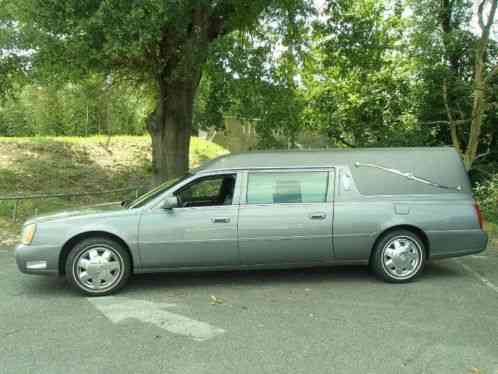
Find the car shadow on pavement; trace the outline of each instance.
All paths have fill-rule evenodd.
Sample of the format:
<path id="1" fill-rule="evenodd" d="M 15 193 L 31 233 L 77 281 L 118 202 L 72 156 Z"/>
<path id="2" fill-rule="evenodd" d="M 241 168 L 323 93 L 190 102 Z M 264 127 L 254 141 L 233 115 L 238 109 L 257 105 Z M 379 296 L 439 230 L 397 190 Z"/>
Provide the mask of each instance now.
<path id="1" fill-rule="evenodd" d="M 367 266 L 350 266 L 337 265 L 327 267 L 305 268 L 278 270 L 211 271 L 169 273 L 139 274 L 132 276 L 129 283 L 120 293 L 128 296 L 146 291 L 175 291 L 198 288 L 236 287 L 236 288 L 264 286 L 279 287 L 289 285 L 308 287 L 313 287 L 327 284 L 360 285 L 385 284 L 371 273 Z M 34 276 L 25 278 L 18 286 L 16 296 L 34 296 L 38 297 L 51 296 L 73 296 L 78 297 L 80 294 L 71 288 L 67 281 L 62 277 L 44 277 Z M 422 282 L 436 282 L 441 279 L 456 278 L 463 276 L 456 262 L 446 261 L 429 262 L 420 277 L 415 283 Z"/>
<path id="2" fill-rule="evenodd" d="M 325 282 L 362 282 L 370 278 L 368 268 L 364 266 L 351 266 L 345 267 L 340 267 L 301 268 L 297 269 L 273 270 L 252 270 L 230 271 L 210 271 L 183 273 L 162 273 L 135 275 L 129 287 L 130 290 L 144 288 L 175 288 L 217 286 L 255 286 L 263 284 L 275 286 L 285 284 L 294 284 L 298 283 L 309 284 Z"/>
<path id="3" fill-rule="evenodd" d="M 433 280 L 447 278 L 458 278 L 463 276 L 462 271 L 456 263 L 451 259 L 446 259 L 442 260 L 429 261 L 426 265 L 419 279 L 422 280 L 426 279 L 429 280 Z"/>
<path id="4" fill-rule="evenodd" d="M 188 288 L 209 287 L 253 287 L 258 285 L 275 287 L 289 285 L 299 285 L 311 287 L 326 283 L 335 284 L 348 284 L 353 285 L 384 283 L 373 275 L 367 266 L 350 266 L 337 265 L 326 267 L 275 270 L 215 271 L 194 272 L 186 273 L 168 273 L 142 274 L 136 275 L 131 279 L 130 283 L 123 292 L 131 294 L 145 290 L 156 290 L 161 289 L 174 291 Z M 461 276 L 454 263 L 442 262 L 429 262 L 417 282 L 431 281 Z"/>

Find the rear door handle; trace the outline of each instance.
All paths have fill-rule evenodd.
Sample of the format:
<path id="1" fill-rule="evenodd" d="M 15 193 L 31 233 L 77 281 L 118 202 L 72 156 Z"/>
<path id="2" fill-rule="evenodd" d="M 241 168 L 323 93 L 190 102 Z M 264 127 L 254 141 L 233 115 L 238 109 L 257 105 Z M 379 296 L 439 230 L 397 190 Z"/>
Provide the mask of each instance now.
<path id="1" fill-rule="evenodd" d="M 230 222 L 230 218 L 226 217 L 216 217 L 211 219 L 211 221 L 214 223 L 228 223 Z"/>
<path id="2" fill-rule="evenodd" d="M 327 217 L 326 213 L 320 212 L 315 212 L 317 213 L 313 213 L 309 214 L 309 218 L 315 220 L 322 220 L 326 218 Z"/>

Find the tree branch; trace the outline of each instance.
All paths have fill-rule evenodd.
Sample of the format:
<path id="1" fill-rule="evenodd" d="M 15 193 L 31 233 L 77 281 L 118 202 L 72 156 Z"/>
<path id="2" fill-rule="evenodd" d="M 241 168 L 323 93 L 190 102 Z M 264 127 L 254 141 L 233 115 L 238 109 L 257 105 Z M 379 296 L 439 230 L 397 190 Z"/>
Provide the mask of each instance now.
<path id="1" fill-rule="evenodd" d="M 490 72 L 486 78 L 485 79 L 485 83 L 488 83 L 498 72 L 498 64 L 494 65 L 496 66 L 493 66 Z"/>
<path id="2" fill-rule="evenodd" d="M 450 131 L 450 135 L 452 140 L 453 146 L 460 152 L 462 152 L 461 144 L 459 139 L 458 138 L 455 119 L 454 119 L 449 105 L 448 96 L 448 91 L 446 78 L 443 82 L 443 98 L 449 122 Z"/>
<path id="3" fill-rule="evenodd" d="M 230 18 L 236 11 L 236 10 L 232 1 L 220 1 L 214 8 L 210 16 L 209 17 L 208 36 L 210 40 L 213 40 L 219 36 L 225 35 L 232 31 L 227 26 L 226 20 Z"/>
<path id="4" fill-rule="evenodd" d="M 490 12 L 489 12 L 487 21 L 486 26 L 488 29 L 491 28 L 492 25 L 494 20 L 495 14 L 497 7 L 498 3 L 496 0 L 492 0 Z"/>
<path id="5" fill-rule="evenodd" d="M 493 23 L 498 3 L 497 0 L 491 0 L 491 7 L 486 21 L 485 23 L 483 17 L 484 6 L 487 0 L 482 0 L 478 8 L 478 15 L 479 25 L 482 31 L 481 40 L 480 39 L 481 45 L 487 45 L 489 37 L 491 27 Z"/>
<path id="6" fill-rule="evenodd" d="M 475 161 L 481 158 L 488 156 L 491 152 L 490 148 L 488 148 L 487 151 L 484 152 L 476 156 L 474 160 Z"/>
<path id="7" fill-rule="evenodd" d="M 470 126 L 468 140 L 465 152 L 463 156 L 465 165 L 467 170 L 471 168 L 473 162 L 476 158 L 479 145 L 482 123 L 482 117 L 486 104 L 485 92 L 487 88 L 487 81 L 489 77 L 485 77 L 485 64 L 491 28 L 496 12 L 498 0 L 491 0 L 491 7 L 485 23 L 483 17 L 484 7 L 487 0 L 481 0 L 478 9 L 478 14 L 479 24 L 482 31 L 475 53 L 473 91 L 472 122 Z"/>
<path id="8" fill-rule="evenodd" d="M 482 0 L 478 7 L 478 22 L 481 29 L 482 30 L 484 30 L 486 26 L 485 25 L 483 18 L 483 11 L 484 5 L 486 2 L 486 0 Z"/>
<path id="9" fill-rule="evenodd" d="M 446 124 L 446 125 L 450 124 L 450 121 L 446 120 L 434 120 L 436 121 L 431 121 L 419 122 L 420 125 L 424 125 L 441 124 Z M 468 119 L 464 119 L 466 120 L 454 120 L 453 123 L 457 124 L 461 124 L 470 122 L 472 120 Z"/>
<path id="10" fill-rule="evenodd" d="M 329 137 L 330 138 L 337 140 L 348 147 L 353 148 L 355 148 L 355 145 L 351 143 L 344 139 L 341 135 L 337 134 L 336 134 L 332 131 L 328 131 L 327 134 Z"/>

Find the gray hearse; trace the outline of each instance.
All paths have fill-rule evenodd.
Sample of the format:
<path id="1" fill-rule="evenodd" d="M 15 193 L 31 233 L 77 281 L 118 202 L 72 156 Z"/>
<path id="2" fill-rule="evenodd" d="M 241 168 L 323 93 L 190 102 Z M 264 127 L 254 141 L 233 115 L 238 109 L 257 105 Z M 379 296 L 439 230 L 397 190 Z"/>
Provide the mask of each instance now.
<path id="1" fill-rule="evenodd" d="M 167 182 L 130 203 L 104 205 L 39 217 L 27 221 L 23 227 L 22 242 L 15 251 L 19 269 L 24 273 L 65 275 L 71 284 L 87 295 L 105 295 L 119 290 L 133 273 L 206 270 L 281 268 L 365 263 L 381 278 L 394 283 L 411 281 L 420 274 L 427 260 L 472 254 L 483 251 L 488 243 L 479 208 L 473 197 L 468 177 L 458 153 L 452 147 L 430 148 L 339 149 L 320 151 L 281 151 L 226 155 L 210 161 L 183 178 Z"/>

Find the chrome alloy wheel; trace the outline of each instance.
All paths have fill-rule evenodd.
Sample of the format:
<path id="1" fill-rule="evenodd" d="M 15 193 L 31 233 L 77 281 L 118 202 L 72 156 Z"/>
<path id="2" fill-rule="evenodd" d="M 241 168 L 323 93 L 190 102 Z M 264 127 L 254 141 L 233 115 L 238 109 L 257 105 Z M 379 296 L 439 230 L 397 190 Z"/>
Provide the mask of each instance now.
<path id="1" fill-rule="evenodd" d="M 121 255 L 112 247 L 105 245 L 94 245 L 84 250 L 75 260 L 73 266 L 73 271 L 74 279 L 84 288 L 90 291 L 101 292 L 113 287 L 123 276 L 123 272 L 124 264 Z"/>
<path id="2" fill-rule="evenodd" d="M 423 251 L 418 242 L 408 236 L 397 236 L 392 239 L 386 244 L 382 250 L 382 259 L 381 261 L 383 269 L 392 277 L 399 280 L 403 280 L 409 278 L 418 272 L 422 264 L 423 256 Z"/>

